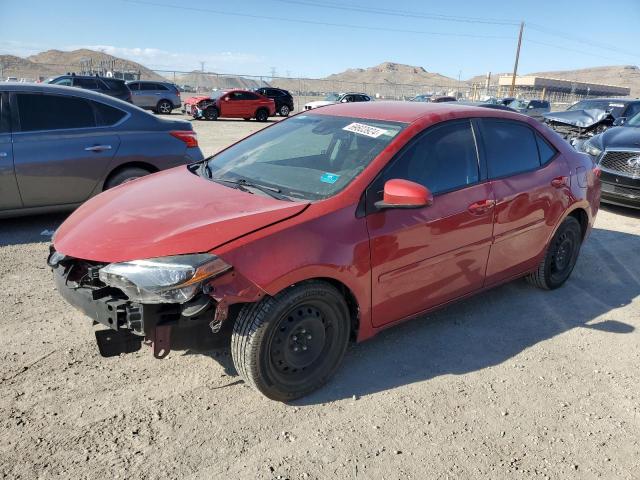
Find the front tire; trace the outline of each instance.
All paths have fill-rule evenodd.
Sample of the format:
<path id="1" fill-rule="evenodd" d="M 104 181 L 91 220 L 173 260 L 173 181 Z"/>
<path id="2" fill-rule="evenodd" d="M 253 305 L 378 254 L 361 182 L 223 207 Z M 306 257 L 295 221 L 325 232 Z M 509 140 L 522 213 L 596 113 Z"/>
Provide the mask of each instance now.
<path id="1" fill-rule="evenodd" d="M 289 401 L 306 395 L 322 386 L 334 373 L 342 360 L 348 344 L 350 329 L 349 311 L 343 297 L 337 289 L 323 281 L 309 281 L 291 287 L 273 297 L 268 297 L 257 303 L 245 305 L 240 312 L 234 324 L 231 342 L 231 351 L 234 364 L 238 372 L 245 382 L 273 400 Z"/>
<path id="2" fill-rule="evenodd" d="M 218 119 L 219 113 L 216 107 L 208 107 L 204 110 L 203 115 L 206 120 L 214 121 Z"/>
<path id="3" fill-rule="evenodd" d="M 571 274 L 577 261 L 582 241 L 582 230 L 579 222 L 573 217 L 567 217 L 562 223 L 558 229 L 550 242 L 544 257 L 540 263 L 536 271 L 526 277 L 530 283 L 542 289 L 549 290 L 555 289 L 564 284 Z"/>

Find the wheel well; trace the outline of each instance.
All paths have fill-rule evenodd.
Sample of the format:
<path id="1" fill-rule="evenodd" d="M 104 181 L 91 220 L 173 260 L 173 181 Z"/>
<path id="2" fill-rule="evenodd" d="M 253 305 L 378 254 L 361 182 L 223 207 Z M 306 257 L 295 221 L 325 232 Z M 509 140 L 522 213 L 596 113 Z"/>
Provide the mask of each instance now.
<path id="1" fill-rule="evenodd" d="M 357 300 L 353 293 L 346 285 L 339 281 L 332 278 L 321 277 L 308 280 L 319 280 L 330 284 L 336 288 L 344 297 L 349 310 L 352 338 L 356 338 L 359 327 L 359 308 Z"/>
<path id="2" fill-rule="evenodd" d="M 257 116 L 258 112 L 262 111 L 266 111 L 268 115 L 269 112 L 267 108 L 265 107 L 260 107 L 256 110 L 256 114 Z"/>
<path id="3" fill-rule="evenodd" d="M 159 100 L 158 101 L 156 105 L 160 104 L 161 102 L 165 101 L 169 102 L 172 106 L 174 106 L 173 102 L 170 100 L 166 98 L 163 98 Z"/>
<path id="4" fill-rule="evenodd" d="M 103 183 L 103 191 L 105 186 L 111 178 L 115 175 L 128 168 L 141 168 L 153 173 L 157 172 L 158 168 L 148 163 L 142 162 L 131 162 L 120 165 L 112 171 L 109 174 L 105 179 Z"/>
<path id="5" fill-rule="evenodd" d="M 588 225 L 588 216 L 586 211 L 581 208 L 572 211 L 569 215 L 575 218 L 579 222 L 581 227 L 582 237 L 584 239 L 587 231 Z"/>

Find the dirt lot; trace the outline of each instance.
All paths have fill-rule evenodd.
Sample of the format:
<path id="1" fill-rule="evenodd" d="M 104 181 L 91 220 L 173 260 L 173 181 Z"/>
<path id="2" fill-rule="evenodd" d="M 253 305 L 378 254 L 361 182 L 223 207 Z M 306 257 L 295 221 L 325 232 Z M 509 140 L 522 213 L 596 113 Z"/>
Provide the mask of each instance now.
<path id="1" fill-rule="evenodd" d="M 148 350 L 110 360 L 99 357 L 89 322 L 56 294 L 45 260 L 49 239 L 40 232 L 55 228 L 65 216 L 46 216 L 0 221 L 0 329 L 0 474 L 2 478 L 274 479 L 423 479 L 468 478 L 638 479 L 640 466 L 640 215 L 630 210 L 608 208 L 601 212 L 570 281 L 561 289 L 543 293 L 520 280 L 386 332 L 364 344 L 352 346 L 338 375 L 322 391 L 289 405 L 266 400 L 238 380 L 223 340 L 219 349 L 206 352 L 172 352 L 166 360 L 154 360 Z M 254 121 L 197 122 L 202 148 L 208 154 L 262 126 Z"/>

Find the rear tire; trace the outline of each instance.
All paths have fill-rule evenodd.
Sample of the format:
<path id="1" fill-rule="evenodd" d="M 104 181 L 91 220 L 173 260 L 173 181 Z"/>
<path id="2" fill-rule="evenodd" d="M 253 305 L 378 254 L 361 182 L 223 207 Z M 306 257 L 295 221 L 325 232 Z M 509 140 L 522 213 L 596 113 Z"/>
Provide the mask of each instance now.
<path id="1" fill-rule="evenodd" d="M 268 297 L 257 303 L 244 305 L 234 324 L 231 342 L 231 351 L 234 364 L 238 372 L 245 382 L 272 400 L 289 401 L 306 395 L 323 385 L 337 369 L 347 348 L 350 331 L 349 313 L 345 300 L 337 289 L 323 281 L 308 281 L 293 286 L 273 297 Z"/>
<path id="2" fill-rule="evenodd" d="M 555 289 L 564 284 L 572 272 L 576 264 L 580 249 L 582 240 L 582 230 L 579 222 L 573 217 L 567 217 L 562 223 L 551 240 L 544 257 L 540 263 L 536 271 L 526 277 L 528 282 L 542 289 L 549 290 Z"/>
<path id="3" fill-rule="evenodd" d="M 209 107 L 208 107 L 204 110 L 203 115 L 206 120 L 214 121 L 218 119 L 219 113 L 216 107 L 211 106 Z"/>
<path id="4" fill-rule="evenodd" d="M 243 120 L 245 121 L 249 121 L 252 119 L 249 117 L 244 117 Z"/>
<path id="5" fill-rule="evenodd" d="M 159 101 L 156 107 L 155 112 L 158 114 L 171 114 L 171 113 L 173 109 L 173 105 L 170 101 L 166 100 L 162 100 L 160 101 Z"/>
<path id="6" fill-rule="evenodd" d="M 265 109 L 259 109 L 256 113 L 256 120 L 260 122 L 265 122 L 267 121 L 269 116 L 269 112 Z"/>
<path id="7" fill-rule="evenodd" d="M 150 171 L 143 168 L 137 167 L 127 167 L 122 170 L 115 173 L 110 176 L 105 183 L 104 190 L 108 190 L 109 189 L 140 177 L 145 176 L 151 173 Z"/>

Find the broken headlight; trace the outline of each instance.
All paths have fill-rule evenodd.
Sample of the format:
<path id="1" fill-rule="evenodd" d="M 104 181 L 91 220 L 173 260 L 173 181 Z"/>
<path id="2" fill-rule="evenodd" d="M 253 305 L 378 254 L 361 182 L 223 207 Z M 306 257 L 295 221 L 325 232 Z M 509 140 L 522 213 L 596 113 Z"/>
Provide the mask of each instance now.
<path id="1" fill-rule="evenodd" d="M 592 139 L 590 139 L 586 141 L 581 145 L 581 150 L 585 153 L 586 153 L 593 157 L 598 157 L 602 152 L 602 151 L 598 146 L 593 143 Z"/>
<path id="2" fill-rule="evenodd" d="M 183 303 L 193 298 L 201 289 L 203 281 L 220 275 L 232 267 L 216 256 L 209 254 L 193 254 L 191 255 L 180 255 L 110 264 L 100 269 L 99 278 L 105 284 L 119 289 L 133 301 L 150 304 L 167 303 Z"/>

